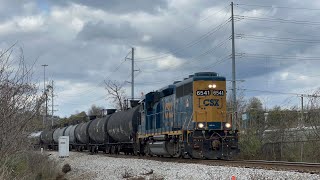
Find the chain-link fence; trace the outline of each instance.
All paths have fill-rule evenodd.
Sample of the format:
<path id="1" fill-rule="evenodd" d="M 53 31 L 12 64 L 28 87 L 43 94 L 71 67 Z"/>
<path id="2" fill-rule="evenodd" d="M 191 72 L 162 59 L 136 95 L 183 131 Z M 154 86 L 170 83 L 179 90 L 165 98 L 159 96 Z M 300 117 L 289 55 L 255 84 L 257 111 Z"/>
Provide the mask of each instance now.
<path id="1" fill-rule="evenodd" d="M 309 126 L 311 127 L 290 128 L 271 130 L 265 130 L 262 134 L 257 132 L 257 130 L 253 129 L 246 129 L 246 131 L 242 131 L 240 142 L 240 150 L 241 148 L 240 158 L 247 159 L 260 159 L 274 161 L 284 161 L 307 162 L 320 162 L 320 155 L 319 151 L 320 147 L 320 140 L 318 137 L 317 128 Z"/>
<path id="2" fill-rule="evenodd" d="M 319 151 L 320 145 L 320 140 L 308 140 L 304 141 L 286 141 L 272 142 L 266 143 L 262 145 L 262 156 L 261 154 L 262 159 L 273 161 L 289 161 L 306 162 L 310 162 L 319 163 L 320 161 L 320 155 Z"/>

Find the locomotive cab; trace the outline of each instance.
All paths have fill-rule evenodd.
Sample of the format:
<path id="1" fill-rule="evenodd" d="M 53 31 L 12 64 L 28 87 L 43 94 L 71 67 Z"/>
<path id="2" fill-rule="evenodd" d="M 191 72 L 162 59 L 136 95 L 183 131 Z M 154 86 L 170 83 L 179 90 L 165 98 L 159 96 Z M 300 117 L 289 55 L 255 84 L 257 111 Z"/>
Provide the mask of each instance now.
<path id="1" fill-rule="evenodd" d="M 231 114 L 227 114 L 226 89 L 226 81 L 225 77 L 220 76 L 216 73 L 212 72 L 202 72 L 200 73 L 196 73 L 193 78 L 193 116 L 194 130 L 192 133 L 192 138 L 193 146 L 192 152 L 193 156 L 204 157 L 210 159 L 227 159 L 237 152 L 237 134 L 232 131 L 231 122 Z M 194 147 L 198 147 L 199 151 Z"/>
<path id="2" fill-rule="evenodd" d="M 195 129 L 208 130 L 216 130 L 231 129 L 231 123 L 232 122 L 228 121 L 226 109 L 226 81 L 224 77 L 219 76 L 215 73 L 196 73 L 194 77 L 193 86 L 193 103 L 194 101 L 193 110 L 193 119 L 196 124 Z"/>
<path id="3" fill-rule="evenodd" d="M 237 135 L 231 130 L 231 122 L 226 109 L 226 79 L 213 72 L 199 72 L 173 84 L 154 92 L 148 93 L 145 97 L 141 123 L 139 127 L 138 136 L 140 147 L 139 151 L 145 154 L 163 156 L 188 156 L 193 158 L 220 159 L 228 159 L 237 147 Z"/>

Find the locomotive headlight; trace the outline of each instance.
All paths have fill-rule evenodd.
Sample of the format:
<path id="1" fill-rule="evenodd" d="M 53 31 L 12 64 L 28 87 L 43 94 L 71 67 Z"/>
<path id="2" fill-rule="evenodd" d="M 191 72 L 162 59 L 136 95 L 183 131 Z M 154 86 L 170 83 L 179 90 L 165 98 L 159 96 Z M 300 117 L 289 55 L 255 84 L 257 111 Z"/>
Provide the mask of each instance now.
<path id="1" fill-rule="evenodd" d="M 217 87 L 216 84 L 211 84 L 207 86 L 210 88 L 216 88 Z"/>
<path id="2" fill-rule="evenodd" d="M 204 126 L 204 124 L 202 123 L 198 123 L 198 128 L 203 128 Z"/>
<path id="3" fill-rule="evenodd" d="M 231 124 L 230 123 L 226 123 L 225 126 L 226 128 L 230 128 L 231 126 Z"/>
<path id="4" fill-rule="evenodd" d="M 210 85 L 208 85 L 209 88 L 213 88 L 212 87 L 211 83 Z"/>

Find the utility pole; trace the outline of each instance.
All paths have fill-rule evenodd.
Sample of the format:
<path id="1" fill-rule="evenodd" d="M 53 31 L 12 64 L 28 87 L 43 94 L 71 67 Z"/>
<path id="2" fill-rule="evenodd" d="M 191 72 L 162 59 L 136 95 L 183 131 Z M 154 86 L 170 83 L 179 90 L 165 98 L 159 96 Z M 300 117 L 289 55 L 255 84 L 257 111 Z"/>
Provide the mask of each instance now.
<path id="1" fill-rule="evenodd" d="M 132 64 L 132 75 L 131 86 L 132 86 L 131 89 L 132 87 L 131 92 L 131 100 L 134 100 L 134 70 L 135 72 L 134 67 L 134 49 L 132 46 L 132 52 L 131 50 L 132 54 L 132 58 L 131 56 Z"/>
<path id="2" fill-rule="evenodd" d="M 125 58 L 125 60 L 131 60 L 132 64 L 131 75 L 131 82 L 127 82 L 130 83 L 131 83 L 131 100 L 134 100 L 134 73 L 135 71 L 139 71 L 140 70 L 135 70 L 134 67 L 134 47 L 132 47 L 131 54 L 131 58 L 128 58 L 126 57 L 130 54 L 128 52 L 128 54 Z"/>
<path id="3" fill-rule="evenodd" d="M 54 113 L 54 82 L 52 79 L 51 92 L 51 99 L 52 105 L 51 110 L 52 108 L 51 121 L 51 126 L 53 129 L 53 123 L 54 115 L 53 117 Z"/>
<path id="4" fill-rule="evenodd" d="M 233 101 L 232 106 L 233 104 L 232 113 L 232 129 L 234 130 L 238 128 L 236 128 L 237 122 L 237 112 L 236 95 L 236 81 L 235 58 L 235 44 L 234 27 L 234 19 L 233 6 L 233 2 L 231 2 L 231 14 L 232 32 L 232 85 L 233 97 Z"/>
<path id="5" fill-rule="evenodd" d="M 45 111 L 43 119 L 43 127 L 45 125 L 47 114 L 47 98 L 46 87 L 45 83 L 46 84 L 45 74 L 45 70 L 48 65 L 46 64 L 41 65 L 44 67 L 44 82 L 43 86 L 44 84 L 43 92 L 45 96 Z"/>
<path id="6" fill-rule="evenodd" d="M 53 108 L 57 105 L 54 105 L 54 96 L 55 98 L 54 91 L 54 81 L 52 80 L 50 85 L 47 86 L 48 94 L 50 89 L 51 102 L 51 106 L 50 104 L 51 108 L 51 114 L 50 112 L 51 116 L 51 128 L 53 128 L 54 122 L 54 112 L 58 110 L 56 110 Z"/>
<path id="7" fill-rule="evenodd" d="M 304 108 L 303 95 L 301 95 L 301 126 L 305 125 L 304 124 Z"/>
<path id="8" fill-rule="evenodd" d="M 46 109 L 45 114 L 47 118 L 48 116 L 48 92 L 47 90 L 45 95 L 46 97 Z"/>
<path id="9" fill-rule="evenodd" d="M 314 95 L 306 94 L 302 94 L 300 95 L 301 101 L 301 120 L 300 122 L 301 126 L 304 126 L 304 97 L 315 98 L 319 98 L 320 96 L 320 95 L 312 94 Z"/>

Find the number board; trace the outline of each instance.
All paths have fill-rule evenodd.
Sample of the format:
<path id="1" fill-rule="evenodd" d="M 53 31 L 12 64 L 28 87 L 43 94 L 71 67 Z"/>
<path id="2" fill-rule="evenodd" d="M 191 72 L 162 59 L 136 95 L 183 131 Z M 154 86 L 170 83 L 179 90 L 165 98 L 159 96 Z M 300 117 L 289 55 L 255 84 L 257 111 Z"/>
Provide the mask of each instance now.
<path id="1" fill-rule="evenodd" d="M 217 96 L 224 96 L 224 90 L 213 90 L 212 93 L 212 95 Z"/>
<path id="2" fill-rule="evenodd" d="M 210 90 L 197 90 L 196 93 L 197 96 L 209 96 L 210 94 Z"/>

